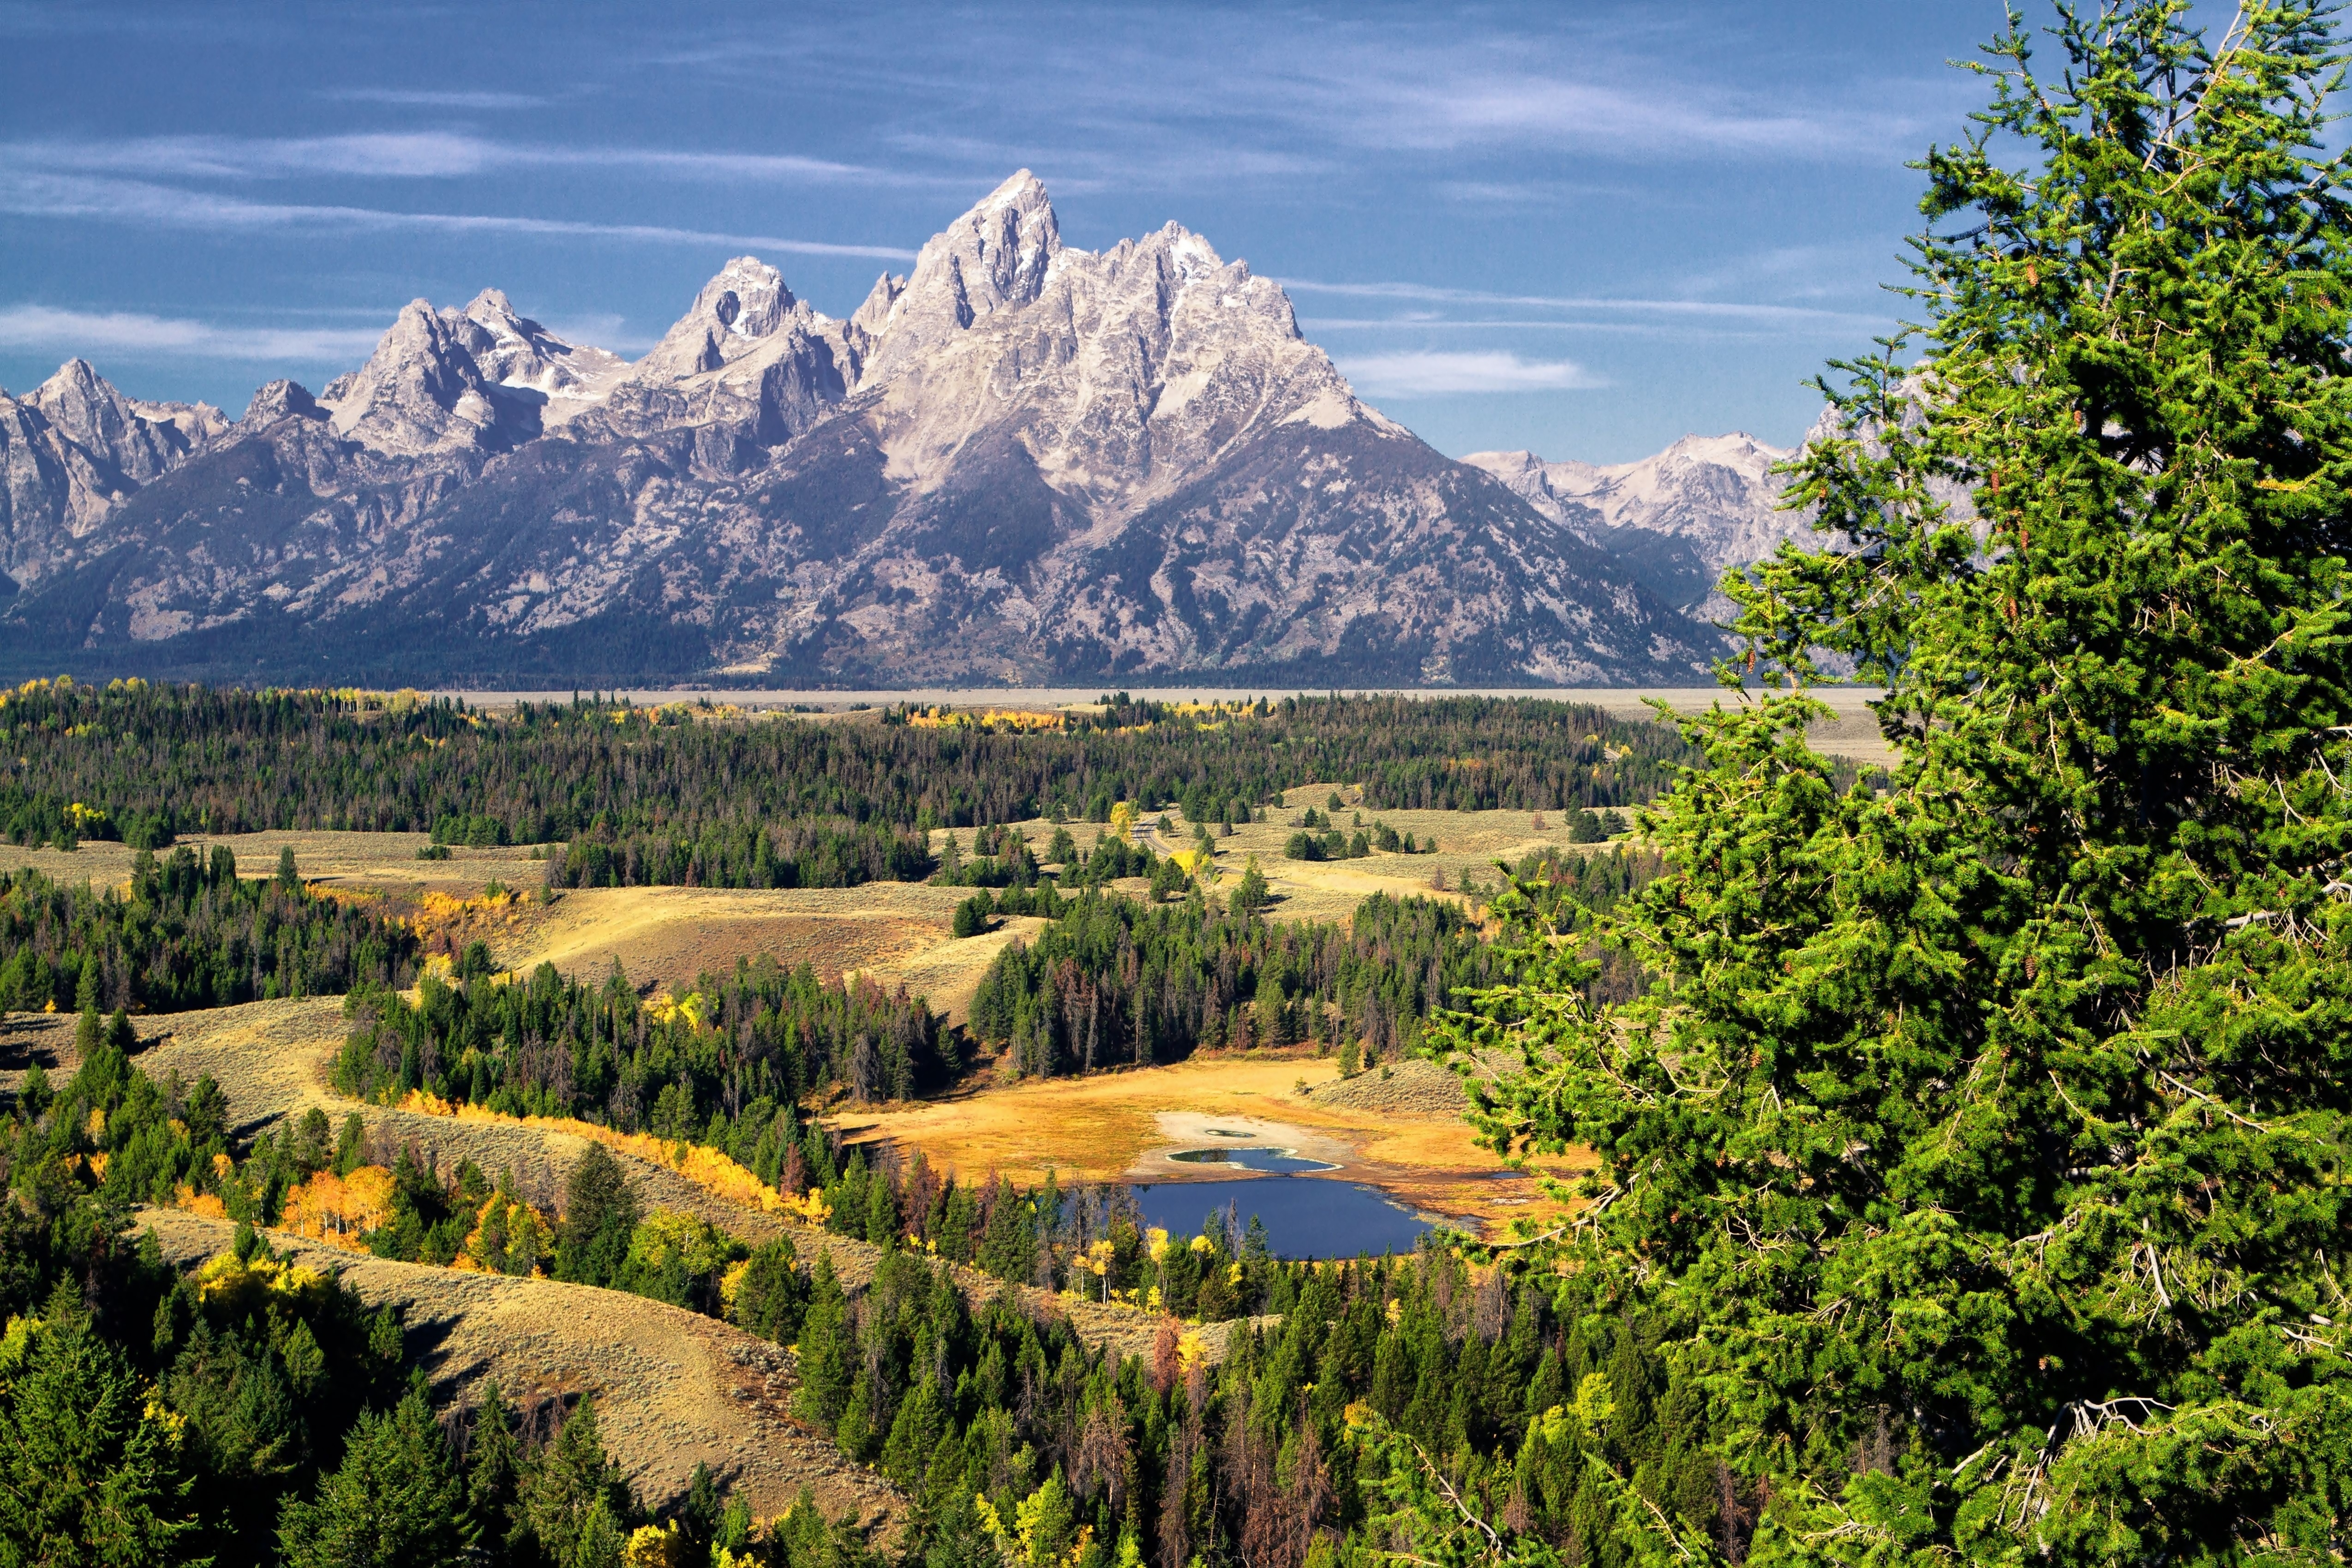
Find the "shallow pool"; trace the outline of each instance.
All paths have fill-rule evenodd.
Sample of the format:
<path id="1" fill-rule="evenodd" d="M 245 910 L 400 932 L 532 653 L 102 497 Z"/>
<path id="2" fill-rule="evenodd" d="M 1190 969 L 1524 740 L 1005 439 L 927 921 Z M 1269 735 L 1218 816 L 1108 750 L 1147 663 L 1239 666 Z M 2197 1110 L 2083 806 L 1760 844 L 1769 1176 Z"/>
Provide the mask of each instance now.
<path id="1" fill-rule="evenodd" d="M 1245 1229 L 1254 1215 L 1262 1221 L 1274 1254 L 1286 1258 L 1325 1258 L 1408 1252 L 1432 1226 L 1373 1188 L 1360 1184 L 1288 1174 L 1270 1174 L 1257 1179 L 1137 1185 L 1132 1189 L 1149 1224 L 1165 1228 L 1178 1238 L 1197 1235 L 1209 1214 L 1233 1206 L 1237 1223 Z M 1279 1151 L 1237 1150 L 1213 1152 L 1284 1158 Z M 1294 1168 L 1328 1169 L 1313 1162 L 1294 1162 Z"/>
<path id="2" fill-rule="evenodd" d="M 1258 1147 L 1199 1149 L 1171 1153 L 1168 1158 L 1177 1163 L 1221 1165 L 1267 1173 L 1285 1173 L 1328 1171 L 1339 1168 L 1333 1164 L 1299 1156 L 1295 1151 Z"/>

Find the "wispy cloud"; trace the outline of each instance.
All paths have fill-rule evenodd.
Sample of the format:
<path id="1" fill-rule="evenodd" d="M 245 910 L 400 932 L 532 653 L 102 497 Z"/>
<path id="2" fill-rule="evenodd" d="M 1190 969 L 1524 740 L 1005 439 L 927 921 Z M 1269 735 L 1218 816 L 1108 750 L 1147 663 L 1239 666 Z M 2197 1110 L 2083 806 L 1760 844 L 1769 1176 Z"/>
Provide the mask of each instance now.
<path id="1" fill-rule="evenodd" d="M 1356 72 L 1318 81 L 1310 99 L 1328 125 L 1353 140 L 1375 145 L 1433 151 L 1533 143 L 1640 158 L 1756 155 L 1883 156 L 1887 146 L 1916 138 L 1925 121 L 1910 113 L 1842 107 L 1790 108 L 1775 100 L 1690 83 L 1618 83 L 1598 79 L 1592 66 L 1536 71 L 1503 67 L 1485 49 L 1475 58 L 1403 59 L 1388 51 L 1359 63 Z"/>
<path id="2" fill-rule="evenodd" d="M 1402 282 L 1332 282 L 1282 277 L 1275 280 L 1290 292 L 1348 297 L 1576 311 L 1612 312 L 1753 322 L 1848 327 L 1879 325 L 1885 318 L 1865 313 L 1775 303 L 1643 297 L 1512 294 Z M 1444 325 L 1445 321 L 1406 316 L 1390 323 L 1397 326 Z"/>
<path id="3" fill-rule="evenodd" d="M 358 87 L 320 90 L 316 96 L 332 101 L 377 103 L 396 106 L 438 107 L 484 110 L 523 110 L 548 107 L 557 100 L 549 97 L 508 91 L 452 90 Z"/>
<path id="4" fill-rule="evenodd" d="M 681 178 L 789 183 L 928 184 L 929 179 L 878 167 L 791 154 L 509 141 L 461 132 L 433 129 L 307 137 L 260 138 L 195 135 L 26 142 L 0 144 L 0 160 L 43 168 L 173 179 L 246 180 L 332 175 L 404 179 L 459 179 L 494 173 L 557 168 L 631 169 Z"/>
<path id="5" fill-rule="evenodd" d="M 1487 393 L 1526 393 L 1586 389 L 1607 384 L 1579 364 L 1566 360 L 1528 361 L 1510 352 L 1414 352 L 1339 358 L 1335 362 L 1359 390 L 1375 396 L 1406 397 Z"/>
<path id="6" fill-rule="evenodd" d="M 869 258 L 888 260 L 910 260 L 915 253 L 903 247 L 840 243 L 788 237 L 704 230 L 654 225 L 614 224 L 517 216 L 410 212 L 350 205 L 268 203 L 140 181 L 70 175 L 29 174 L 0 171 L 0 211 L 23 216 L 80 217 L 210 230 L 337 230 L 402 229 L 588 237 L 645 243 L 722 247 L 779 253 Z"/>
<path id="7" fill-rule="evenodd" d="M 1402 338 L 1422 333 L 1534 331 L 1685 342 L 1787 341 L 1793 335 L 1789 327 L 1733 326 L 1674 320 L 1625 319 L 1601 321 L 1576 318 L 1479 318 L 1435 321 L 1411 317 L 1328 318 L 1301 316 L 1297 324 L 1311 338 L 1324 333 L 1371 331 Z M 1843 339 L 1847 330 L 1824 326 L 1816 330 L 1821 336 Z"/>
<path id="8" fill-rule="evenodd" d="M 726 43 L 656 63 L 762 78 L 802 68 L 821 49 L 825 72 L 860 79 L 864 98 L 886 109 L 910 100 L 955 110 L 925 117 L 927 130 L 953 139 L 978 123 L 1029 161 L 1156 184 L 1195 184 L 1361 164 L 1367 152 L 1427 166 L 1458 198 L 1523 203 L 1575 195 L 1584 186 L 1620 184 L 1624 166 L 1806 161 L 1881 163 L 1948 119 L 1946 88 L 1848 75 L 1820 91 L 1801 42 L 1763 20 L 1727 25 L 1724 8 L 1635 8 L 1580 6 L 1538 10 L 1359 7 L 1306 13 L 1292 7 L 1221 8 L 1213 26 L 1171 32 L 1149 8 L 1087 12 L 1084 26 L 957 27 L 901 38 L 885 13 L 766 48 Z M 995 84 L 1017 79 L 1054 110 L 1045 131 L 1003 110 Z"/>
<path id="9" fill-rule="evenodd" d="M 366 355 L 381 334 L 381 329 L 290 328 L 268 326 L 226 326 L 206 321 L 133 312 L 93 312 L 28 304 L 0 307 L 0 348 L 50 351 L 84 355 L 111 353 L 253 362 L 343 362 Z"/>

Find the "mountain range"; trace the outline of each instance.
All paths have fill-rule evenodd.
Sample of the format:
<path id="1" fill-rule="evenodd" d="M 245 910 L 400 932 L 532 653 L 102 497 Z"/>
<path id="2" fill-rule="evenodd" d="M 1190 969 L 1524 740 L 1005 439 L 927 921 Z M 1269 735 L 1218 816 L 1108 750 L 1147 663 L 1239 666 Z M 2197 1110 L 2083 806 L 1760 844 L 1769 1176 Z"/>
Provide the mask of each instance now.
<path id="1" fill-rule="evenodd" d="M 1723 650 L 1709 595 L 1717 577 L 1801 526 L 1775 509 L 1777 450 L 1741 436 L 1687 439 L 1644 462 L 1606 468 L 1499 452 L 1452 461 L 1360 400 L 1328 355 L 1303 336 L 1285 291 L 1176 224 L 1096 253 L 1065 245 L 1044 187 L 1023 171 L 926 243 L 905 277 L 884 276 L 845 321 L 818 313 L 757 258 L 730 260 L 655 347 L 636 362 L 557 337 L 488 289 L 460 309 L 408 304 L 364 364 L 314 394 L 289 380 L 265 384 L 243 414 L 127 398 L 79 359 L 26 395 L 0 395 L 0 667 L 281 682 L 604 684 L 651 680 L 877 685 L 1181 679 L 1305 684 L 1687 684 Z"/>

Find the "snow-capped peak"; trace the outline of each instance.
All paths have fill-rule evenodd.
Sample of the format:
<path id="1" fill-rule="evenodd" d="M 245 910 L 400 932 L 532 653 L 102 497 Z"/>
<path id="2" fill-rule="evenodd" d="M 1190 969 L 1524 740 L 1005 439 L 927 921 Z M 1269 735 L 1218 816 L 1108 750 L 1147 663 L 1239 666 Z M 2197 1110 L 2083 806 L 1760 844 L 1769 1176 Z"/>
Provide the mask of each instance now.
<path id="1" fill-rule="evenodd" d="M 671 382 L 718 369 L 751 353 L 761 343 L 797 321 L 804 327 L 814 323 L 814 313 L 793 295 L 779 271 L 753 256 L 732 258 L 703 286 L 688 310 L 632 372 L 636 380 L 650 383 Z"/>

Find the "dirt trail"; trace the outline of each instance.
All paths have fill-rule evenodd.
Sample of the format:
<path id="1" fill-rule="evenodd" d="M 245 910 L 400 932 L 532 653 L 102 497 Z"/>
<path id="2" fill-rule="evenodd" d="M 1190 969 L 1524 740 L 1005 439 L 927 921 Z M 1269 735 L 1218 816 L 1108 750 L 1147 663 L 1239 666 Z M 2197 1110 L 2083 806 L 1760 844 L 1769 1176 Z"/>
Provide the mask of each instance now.
<path id="1" fill-rule="evenodd" d="M 879 1475 L 848 1459 L 827 1438 L 789 1413 L 797 1376 L 790 1352 L 754 1336 L 689 1311 L 623 1293 L 545 1280 L 520 1279 L 358 1257 L 274 1235 L 272 1245 L 312 1268 L 334 1268 L 370 1306 L 391 1302 L 404 1319 L 407 1351 L 425 1368 L 438 1397 L 472 1400 L 486 1379 L 510 1395 L 593 1395 L 607 1447 L 647 1506 L 663 1508 L 684 1497 L 698 1461 L 764 1518 L 783 1510 L 808 1486 L 830 1516 L 852 1510 L 864 1522 L 895 1524 L 906 1502 Z M 170 1259 L 185 1266 L 226 1249 L 234 1233 L 230 1223 L 173 1211 L 150 1211 L 142 1215 Z"/>

